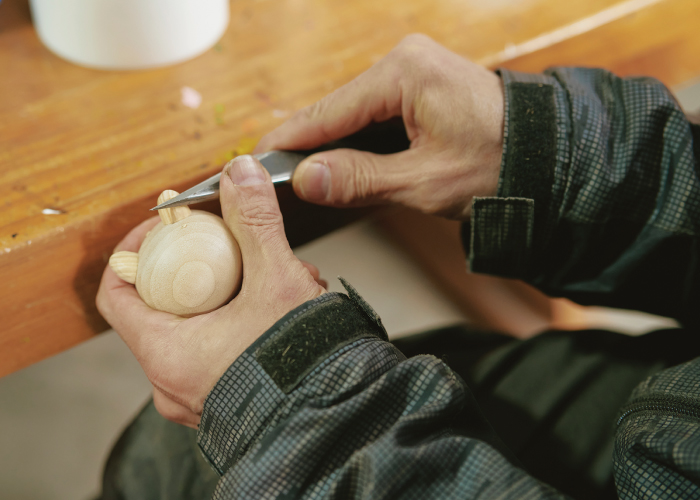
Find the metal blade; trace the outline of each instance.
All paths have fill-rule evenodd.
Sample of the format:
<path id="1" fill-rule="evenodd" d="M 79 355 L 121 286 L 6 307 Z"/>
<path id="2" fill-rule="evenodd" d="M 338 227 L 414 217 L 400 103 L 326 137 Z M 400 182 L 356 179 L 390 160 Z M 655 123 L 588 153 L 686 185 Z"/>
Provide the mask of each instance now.
<path id="1" fill-rule="evenodd" d="M 270 151 L 270 152 L 254 155 L 270 173 L 273 183 L 280 183 L 290 181 L 297 166 L 308 155 L 284 151 Z M 152 210 L 157 210 L 193 204 L 219 198 L 219 192 L 221 172 L 217 174 L 196 185 L 173 198 L 151 209 Z"/>

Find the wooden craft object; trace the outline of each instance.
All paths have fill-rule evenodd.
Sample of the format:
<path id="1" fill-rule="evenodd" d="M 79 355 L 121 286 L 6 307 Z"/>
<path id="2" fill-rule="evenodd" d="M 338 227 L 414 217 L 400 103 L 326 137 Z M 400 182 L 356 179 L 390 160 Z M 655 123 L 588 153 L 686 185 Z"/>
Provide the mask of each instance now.
<path id="1" fill-rule="evenodd" d="M 191 210 L 187 206 L 159 210 L 161 221 L 147 234 L 138 253 L 124 251 L 116 252 L 110 257 L 109 265 L 120 278 L 135 285 L 142 299 L 152 308 L 186 317 L 190 317 L 211 311 L 228 302 L 234 295 L 240 286 L 242 271 L 240 250 L 235 240 L 222 219 L 208 212 Z M 177 195 L 177 191 L 167 190 L 158 197 L 158 205 Z"/>

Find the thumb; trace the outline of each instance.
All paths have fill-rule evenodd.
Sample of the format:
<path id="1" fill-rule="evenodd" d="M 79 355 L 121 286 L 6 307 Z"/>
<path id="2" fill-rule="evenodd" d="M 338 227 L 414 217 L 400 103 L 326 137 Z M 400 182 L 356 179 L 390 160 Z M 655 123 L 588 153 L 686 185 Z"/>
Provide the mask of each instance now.
<path id="1" fill-rule="evenodd" d="M 360 206 L 383 203 L 392 200 L 397 192 L 410 185 L 406 176 L 411 174 L 410 165 L 414 163 L 414 152 L 409 150 L 389 155 L 382 155 L 350 149 L 338 149 L 312 155 L 298 166 L 293 177 L 294 190 L 301 199 L 318 204 L 336 206 Z"/>
<path id="2" fill-rule="evenodd" d="M 223 218 L 239 245 L 243 261 L 244 274 L 254 272 L 258 269 L 265 269 L 284 262 L 286 257 L 293 255 L 285 235 L 283 221 L 274 187 L 269 174 L 258 160 L 248 154 L 236 158 L 228 163 L 223 170 L 220 183 L 220 194 Z"/>

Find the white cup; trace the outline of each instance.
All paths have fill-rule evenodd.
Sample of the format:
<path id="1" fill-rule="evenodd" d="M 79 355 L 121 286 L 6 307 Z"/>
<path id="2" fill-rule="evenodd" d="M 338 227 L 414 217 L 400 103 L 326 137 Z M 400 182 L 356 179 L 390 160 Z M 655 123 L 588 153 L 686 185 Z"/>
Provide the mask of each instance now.
<path id="1" fill-rule="evenodd" d="M 92 68 L 119 70 L 149 68 L 173 64 L 195 57 L 213 46 L 223 34 L 229 22 L 229 0 L 31 0 L 31 9 L 35 27 L 41 40 L 53 53 L 74 63 Z"/>

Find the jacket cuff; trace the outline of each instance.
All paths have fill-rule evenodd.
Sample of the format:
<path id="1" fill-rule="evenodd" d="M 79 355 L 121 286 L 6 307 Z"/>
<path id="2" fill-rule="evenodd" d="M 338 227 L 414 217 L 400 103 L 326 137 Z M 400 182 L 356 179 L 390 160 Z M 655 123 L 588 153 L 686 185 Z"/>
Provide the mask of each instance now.
<path id="1" fill-rule="evenodd" d="M 328 293 L 305 303 L 288 313 L 266 332 L 239 357 L 232 364 L 217 383 L 205 401 L 197 439 L 203 455 L 221 476 L 263 437 L 265 430 L 272 427 L 276 420 L 282 419 L 280 407 L 291 405 L 294 398 L 288 397 L 326 362 L 334 359 L 353 346 L 371 339 L 389 340 L 378 316 L 347 281 L 340 278 L 349 294 Z"/>
<path id="2" fill-rule="evenodd" d="M 470 242 L 469 262 L 471 272 L 497 275 L 510 278 L 520 278 L 523 272 L 530 264 L 534 215 L 534 200 L 525 198 L 479 198 L 475 197 L 473 201 L 471 225 L 462 228 L 471 227 L 470 235 L 463 234 L 463 240 Z"/>
<path id="3" fill-rule="evenodd" d="M 533 249 L 544 244 L 548 238 L 556 215 L 550 212 L 559 200 L 553 200 L 554 184 L 567 164 L 569 145 L 567 135 L 568 111 L 565 92 L 553 76 L 521 73 L 500 69 L 499 73 L 503 81 L 505 95 L 504 144 L 497 196 L 492 198 L 474 198 L 471 225 L 465 227 L 464 241 L 469 244 L 470 271 L 521 279 L 527 277 L 532 261 Z"/>

